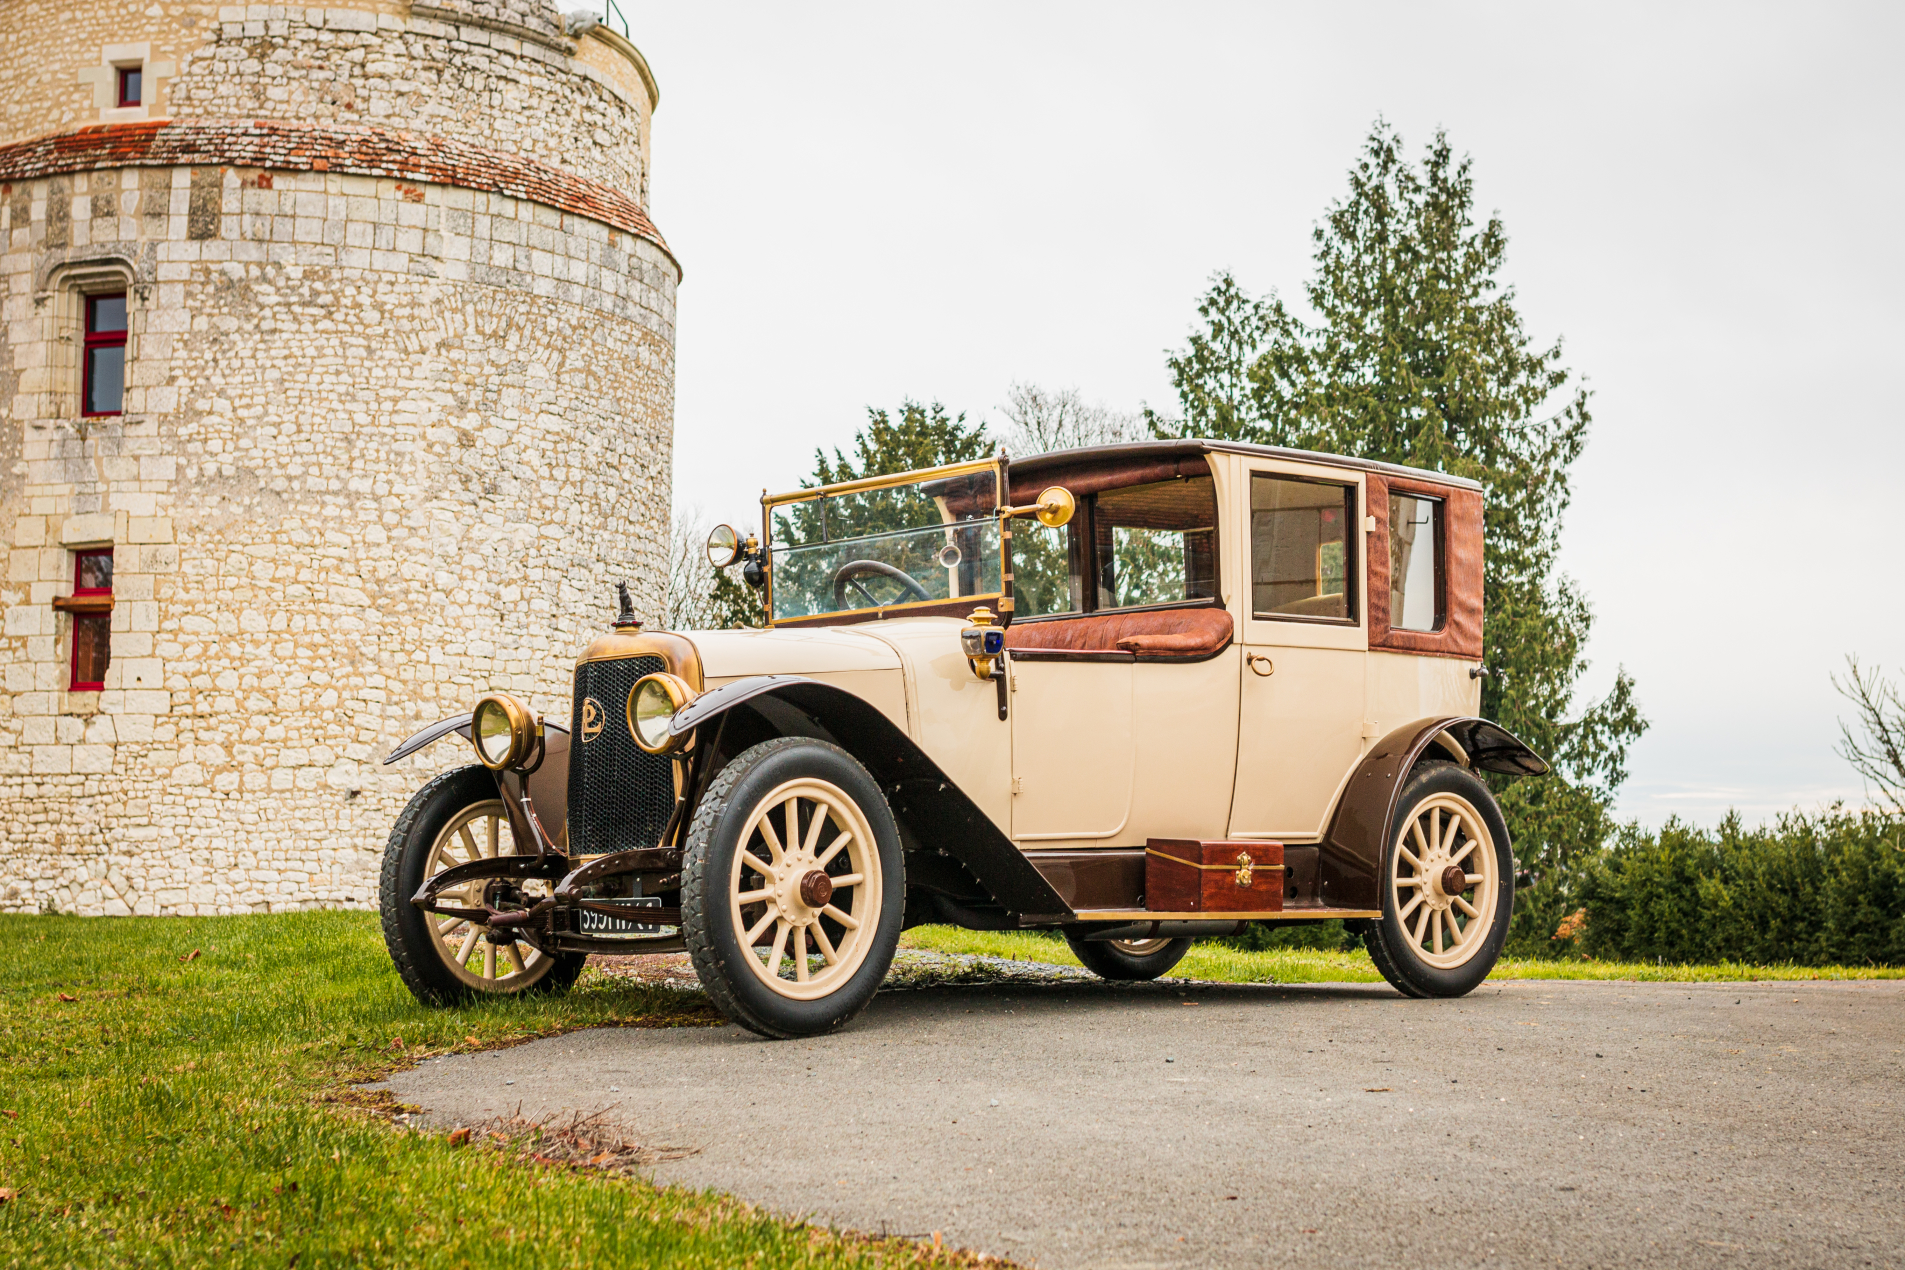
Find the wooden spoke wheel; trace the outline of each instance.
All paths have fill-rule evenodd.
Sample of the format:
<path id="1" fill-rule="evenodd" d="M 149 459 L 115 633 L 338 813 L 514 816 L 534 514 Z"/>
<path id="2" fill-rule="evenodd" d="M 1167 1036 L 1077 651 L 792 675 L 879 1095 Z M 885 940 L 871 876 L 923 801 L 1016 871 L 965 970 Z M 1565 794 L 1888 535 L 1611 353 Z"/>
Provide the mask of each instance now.
<path id="1" fill-rule="evenodd" d="M 1365 942 L 1378 969 L 1402 993 L 1419 997 L 1460 996 L 1481 983 L 1498 959 L 1512 913 L 1514 868 L 1506 826 L 1489 790 L 1474 774 L 1449 762 L 1428 762 L 1413 771 L 1400 792 L 1381 874 L 1381 917 L 1365 929 Z"/>
<path id="2" fill-rule="evenodd" d="M 380 878 L 380 907 L 386 944 L 404 984 L 425 1004 L 448 1005 L 480 997 L 566 990 L 582 972 L 587 956 L 577 953 L 545 954 L 522 942 L 492 941 L 482 927 L 463 918 L 425 912 L 410 902 L 426 880 L 455 865 L 519 853 L 493 776 L 483 767 L 469 767 L 438 776 L 415 795 L 400 815 L 390 835 Z M 539 879 L 489 879 L 472 881 L 441 894 L 446 907 L 507 910 L 529 906 L 549 893 L 550 883 Z"/>
<path id="3" fill-rule="evenodd" d="M 877 929 L 881 900 L 881 863 L 866 816 L 845 792 L 824 780 L 804 777 L 777 787 L 756 804 L 743 831 L 742 849 L 733 854 L 729 884 L 732 923 L 745 932 L 740 941 L 748 967 L 773 991 L 794 1000 L 815 1000 L 830 994 L 854 975 L 866 957 Z"/>
<path id="4" fill-rule="evenodd" d="M 1166 974 L 1181 960 L 1193 942 L 1188 938 L 1159 938 L 1140 940 L 1093 940 L 1082 937 L 1086 931 L 1074 927 L 1065 931 L 1066 939 L 1074 954 L 1085 967 L 1101 978 L 1118 981 L 1148 981 Z"/>
<path id="5" fill-rule="evenodd" d="M 1481 952 L 1484 934 L 1491 929 L 1499 881 L 1492 836 L 1476 807 L 1456 793 L 1437 793 L 1420 802 L 1400 834 L 1391 857 L 1392 900 L 1414 951 L 1426 964 L 1442 969 L 1459 967 Z"/>
<path id="6" fill-rule="evenodd" d="M 553 969 L 553 959 L 526 944 L 493 942 L 478 925 L 460 917 L 426 914 L 426 918 L 436 952 L 456 979 L 483 993 L 513 992 L 538 981 Z M 518 853 L 501 799 L 492 799 L 459 809 L 438 835 L 424 873 L 424 881 L 455 865 Z M 548 895 L 551 884 L 542 879 L 499 881 L 478 879 L 439 893 L 448 905 L 475 909 L 532 903 Z M 506 901 L 497 893 L 507 886 L 517 893 Z"/>
<path id="7" fill-rule="evenodd" d="M 889 968 L 903 919 L 904 874 L 897 827 L 878 785 L 853 756 L 827 742 L 794 737 L 766 741 L 737 755 L 717 773 L 699 803 L 684 844 L 682 904 L 683 934 L 702 986 L 728 1017 L 763 1036 L 810 1036 L 843 1026 L 870 1002 Z"/>

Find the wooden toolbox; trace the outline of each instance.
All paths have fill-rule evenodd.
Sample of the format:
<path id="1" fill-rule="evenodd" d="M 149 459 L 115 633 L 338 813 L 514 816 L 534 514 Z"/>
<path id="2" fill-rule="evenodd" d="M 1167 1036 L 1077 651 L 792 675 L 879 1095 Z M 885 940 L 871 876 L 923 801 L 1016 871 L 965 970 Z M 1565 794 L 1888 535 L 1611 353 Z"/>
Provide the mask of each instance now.
<path id="1" fill-rule="evenodd" d="M 1284 908 L 1285 881 L 1284 850 L 1282 843 L 1258 841 L 1148 839 L 1145 858 L 1145 908 L 1154 912 L 1277 912 Z"/>

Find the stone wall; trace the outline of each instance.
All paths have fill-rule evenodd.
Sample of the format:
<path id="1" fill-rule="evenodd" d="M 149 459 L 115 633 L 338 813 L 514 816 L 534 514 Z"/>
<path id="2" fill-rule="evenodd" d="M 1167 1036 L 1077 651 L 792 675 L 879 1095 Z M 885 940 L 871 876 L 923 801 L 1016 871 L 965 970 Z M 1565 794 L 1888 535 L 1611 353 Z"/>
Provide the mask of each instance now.
<path id="1" fill-rule="evenodd" d="M 675 263 L 631 192 L 590 178 L 637 179 L 627 163 L 532 186 L 510 148 L 476 145 L 505 125 L 485 112 L 536 114 L 537 97 L 478 94 L 494 61 L 448 45 L 433 104 L 470 91 L 455 138 L 413 132 L 415 157 L 383 133 L 377 163 L 340 161 L 375 125 L 334 124 L 321 146 L 276 153 L 215 149 L 261 132 L 196 123 L 194 161 L 151 147 L 181 125 L 122 124 L 146 137 L 0 150 L 0 519 L 9 563 L 0 591 L 0 911 L 210 913 L 372 902 L 383 837 L 427 771 L 470 761 L 455 738 L 389 770 L 376 760 L 408 732 L 499 687 L 565 718 L 573 656 L 612 612 L 612 582 L 627 576 L 650 611 L 659 607 L 671 469 Z M 72 620 L 52 602 L 71 591 L 75 547 L 113 546 L 112 660 L 103 692 L 69 692 Z M 128 292 L 128 387 L 122 416 L 79 417 L 77 351 L 85 290 Z M 181 77 L 236 48 L 251 58 L 276 21 L 325 32 L 273 5 L 263 37 L 218 35 L 182 57 Z M 546 118 L 595 129 L 568 106 L 600 92 L 602 76 L 576 72 Z M 499 23 L 526 5 L 559 31 L 542 0 L 457 0 L 472 16 Z"/>

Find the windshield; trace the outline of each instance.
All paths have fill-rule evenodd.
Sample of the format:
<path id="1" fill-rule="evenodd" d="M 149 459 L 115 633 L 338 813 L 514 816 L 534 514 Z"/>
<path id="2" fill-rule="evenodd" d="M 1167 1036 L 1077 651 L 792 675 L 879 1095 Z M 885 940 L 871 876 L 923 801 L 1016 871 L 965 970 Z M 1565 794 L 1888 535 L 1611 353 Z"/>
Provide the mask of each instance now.
<path id="1" fill-rule="evenodd" d="M 770 618 L 776 620 L 958 600 L 996 598 L 1002 594 L 997 466 L 988 464 L 941 470 L 876 488 L 792 496 L 770 501 L 768 519 L 771 559 Z"/>

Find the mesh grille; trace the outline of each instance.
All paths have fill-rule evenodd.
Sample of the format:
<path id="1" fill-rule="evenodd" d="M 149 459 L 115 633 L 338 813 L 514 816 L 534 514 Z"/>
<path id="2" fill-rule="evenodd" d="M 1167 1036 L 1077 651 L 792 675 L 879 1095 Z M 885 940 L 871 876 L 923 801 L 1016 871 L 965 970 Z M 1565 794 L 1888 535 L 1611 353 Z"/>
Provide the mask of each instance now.
<path id="1" fill-rule="evenodd" d="M 569 843 L 571 855 L 589 855 L 657 846 L 673 810 L 675 799 L 671 759 L 643 752 L 634 742 L 627 725 L 627 700 L 634 683 L 644 675 L 669 669 L 660 656 L 646 655 L 624 659 L 585 663 L 578 668 L 574 683 L 568 798 Z M 583 710 L 591 699 L 600 711 L 601 730 L 591 739 L 583 739 Z"/>

